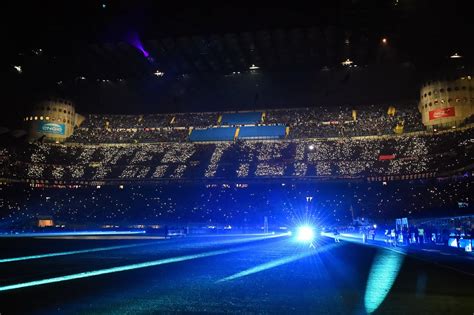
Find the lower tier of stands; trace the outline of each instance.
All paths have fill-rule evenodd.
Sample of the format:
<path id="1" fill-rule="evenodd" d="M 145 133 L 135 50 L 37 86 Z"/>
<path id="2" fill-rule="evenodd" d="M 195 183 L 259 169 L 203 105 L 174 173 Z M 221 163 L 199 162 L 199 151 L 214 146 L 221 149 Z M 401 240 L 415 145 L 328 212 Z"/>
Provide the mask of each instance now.
<path id="1" fill-rule="evenodd" d="M 134 225 L 165 225 L 169 222 L 186 225 L 191 222 L 199 222 L 206 226 L 214 226 L 219 223 L 234 226 L 249 224 L 263 225 L 263 217 L 267 216 L 269 225 L 279 227 L 297 222 L 309 214 L 323 224 L 348 224 L 356 217 L 395 221 L 395 218 L 435 217 L 458 215 L 473 213 L 474 207 L 472 203 L 474 176 L 441 180 L 412 181 L 408 186 L 406 182 L 395 182 L 384 185 L 380 183 L 326 183 L 322 185 L 301 182 L 295 183 L 284 181 L 260 184 L 185 184 L 179 183 L 169 184 L 137 185 L 67 188 L 41 188 L 24 185 L 3 185 L 0 194 L 3 209 L 0 213 L 0 224 L 3 232 L 8 232 L 10 228 L 28 229 L 38 224 L 38 218 L 49 218 L 56 224 L 71 228 L 81 226 L 99 228 L 103 226 L 124 228 Z M 313 197 L 311 201 L 306 201 L 308 196 Z"/>

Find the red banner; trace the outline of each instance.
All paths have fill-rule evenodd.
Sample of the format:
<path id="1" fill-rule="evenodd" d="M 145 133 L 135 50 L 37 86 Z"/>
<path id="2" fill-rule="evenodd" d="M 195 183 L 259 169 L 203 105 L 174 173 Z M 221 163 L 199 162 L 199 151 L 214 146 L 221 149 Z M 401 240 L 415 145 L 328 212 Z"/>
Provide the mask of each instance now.
<path id="1" fill-rule="evenodd" d="M 429 112 L 429 120 L 432 120 L 447 117 L 451 117 L 455 116 L 455 107 L 449 107 L 445 108 L 441 108 L 433 110 Z"/>
<path id="2" fill-rule="evenodd" d="M 395 154 L 392 154 L 388 155 L 380 155 L 379 158 L 380 161 L 385 160 L 390 160 L 395 159 Z"/>

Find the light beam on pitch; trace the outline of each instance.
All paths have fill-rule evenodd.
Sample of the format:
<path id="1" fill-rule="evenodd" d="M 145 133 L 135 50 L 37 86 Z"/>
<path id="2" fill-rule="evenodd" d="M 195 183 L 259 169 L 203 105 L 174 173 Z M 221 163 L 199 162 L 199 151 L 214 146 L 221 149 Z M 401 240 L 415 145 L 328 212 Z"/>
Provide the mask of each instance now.
<path id="1" fill-rule="evenodd" d="M 208 257 L 241 251 L 250 248 L 248 247 L 235 248 L 237 249 L 219 250 L 196 254 L 181 256 L 133 264 L 103 269 L 83 272 L 79 273 L 56 277 L 20 283 L 9 285 L 1 286 L 0 291 L 6 291 L 29 287 L 61 282 L 84 278 L 87 278 L 101 275 L 114 273 L 138 269 L 173 263 Z"/>
<path id="2" fill-rule="evenodd" d="M 295 255 L 291 255 L 291 256 L 278 259 L 262 264 L 256 266 L 240 272 L 224 278 L 217 281 L 217 283 L 222 282 L 233 280 L 270 269 L 286 264 L 290 263 L 297 260 L 319 253 L 327 251 L 341 244 L 335 244 L 326 245 L 319 248 L 315 250 L 309 250 Z"/>
<path id="3" fill-rule="evenodd" d="M 71 251 L 63 252 L 41 254 L 25 256 L 0 259 L 0 264 L 5 263 L 30 260 L 37 259 L 49 258 L 61 256 L 75 255 L 80 254 L 115 250 L 139 247 L 156 244 L 166 244 L 162 242 L 149 242 L 145 243 L 124 245 L 113 246 Z M 211 243 L 209 245 L 216 245 L 234 244 L 239 243 L 241 244 L 249 242 L 271 238 L 286 236 L 288 234 L 276 234 L 274 235 L 262 235 L 258 237 L 251 237 L 246 239 L 226 240 L 221 242 Z M 191 244 L 194 246 L 196 244 Z"/>
<path id="4" fill-rule="evenodd" d="M 374 312 L 384 300 L 388 294 L 396 279 L 404 259 L 404 255 L 397 253 L 398 252 L 384 250 L 384 251 L 378 253 L 374 260 L 370 271 L 364 298 L 365 309 L 369 314 Z"/>
<path id="5" fill-rule="evenodd" d="M 9 238 L 35 237 L 39 238 L 43 237 L 62 236 L 95 236 L 102 235 L 106 236 L 113 235 L 129 235 L 146 234 L 146 231 L 142 230 L 137 231 L 86 231 L 64 232 L 48 232 L 30 233 L 10 234 L 0 235 L 0 237 Z"/>
<path id="6" fill-rule="evenodd" d="M 150 245 L 154 243 L 146 243 L 134 244 L 114 246 L 88 249 L 71 251 L 42 254 L 18 257 L 0 259 L 0 263 L 5 263 L 12 262 L 29 260 L 46 258 L 62 256 L 73 255 L 85 253 L 90 253 L 104 251 L 108 251 L 113 250 L 130 248 Z"/>

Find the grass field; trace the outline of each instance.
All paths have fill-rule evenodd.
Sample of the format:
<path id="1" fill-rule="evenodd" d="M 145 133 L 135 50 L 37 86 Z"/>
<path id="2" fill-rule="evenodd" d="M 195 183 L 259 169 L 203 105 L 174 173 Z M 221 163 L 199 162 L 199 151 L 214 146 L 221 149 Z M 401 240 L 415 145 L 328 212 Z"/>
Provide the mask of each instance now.
<path id="1" fill-rule="evenodd" d="M 217 313 L 266 314 L 272 313 L 313 314 L 364 314 L 368 312 L 387 314 L 474 314 L 474 278 L 470 275 L 384 249 L 345 242 L 337 244 L 327 237 L 319 239 L 314 250 L 288 236 L 237 235 L 233 236 L 205 236 L 166 240 L 140 237 L 121 237 L 14 238 L 1 238 L 0 277 L 0 314 L 120 314 Z M 13 261 L 6 258 L 22 258 Z"/>

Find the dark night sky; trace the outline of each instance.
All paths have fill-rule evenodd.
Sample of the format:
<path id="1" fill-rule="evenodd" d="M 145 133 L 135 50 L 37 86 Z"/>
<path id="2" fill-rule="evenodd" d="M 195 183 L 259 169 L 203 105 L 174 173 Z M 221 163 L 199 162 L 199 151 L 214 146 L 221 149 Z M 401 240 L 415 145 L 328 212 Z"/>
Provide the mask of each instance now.
<path id="1" fill-rule="evenodd" d="M 175 7 L 163 6 L 161 1 L 38 1 L 32 3 L 19 1 L 3 6 L 2 32 L 4 56 L 1 61 L 2 75 L 5 86 L 4 101 L 14 106 L 2 106 L 4 113 L 1 123 L 15 119 L 18 113 L 26 110 L 36 99 L 47 96 L 49 91 L 41 84 L 53 79 L 47 70 L 28 76 L 19 77 L 11 67 L 19 62 L 19 54 L 39 48 L 57 56 L 77 54 L 78 59 L 82 58 L 81 48 L 92 44 L 115 43 L 123 41 L 130 32 L 135 32 L 144 40 L 168 37 L 249 32 L 300 27 L 317 27 L 325 29 L 335 28 L 342 34 L 362 33 L 367 34 L 369 43 L 367 49 L 376 51 L 379 39 L 385 36 L 389 39 L 401 61 L 409 61 L 420 72 L 426 72 L 438 67 L 452 52 L 458 52 L 467 58 L 473 54 L 472 33 L 474 26 L 469 1 L 437 1 L 334 0 L 313 2 L 311 7 L 203 7 Z M 101 102 L 97 111 L 107 111 L 119 105 Z M 197 110 L 183 106 L 182 110 Z"/>
<path id="2" fill-rule="evenodd" d="M 162 2 L 153 1 L 37 1 L 32 3 L 18 1 L 6 6 L 3 21 L 9 46 L 14 54 L 20 48 L 46 45 L 64 46 L 78 41 L 91 42 L 121 40 L 125 33 L 133 29 L 146 38 L 155 38 L 163 35 L 204 34 L 219 32 L 236 32 L 268 28 L 320 25 L 342 26 L 347 29 L 368 28 L 375 34 L 392 34 L 400 39 L 400 43 L 419 51 L 436 48 L 443 49 L 440 45 L 460 49 L 465 46 L 473 24 L 469 1 L 400 1 L 395 5 L 396 1 L 376 0 L 333 0 L 313 2 L 311 7 L 274 7 L 270 8 L 254 7 L 174 7 L 162 6 Z"/>

